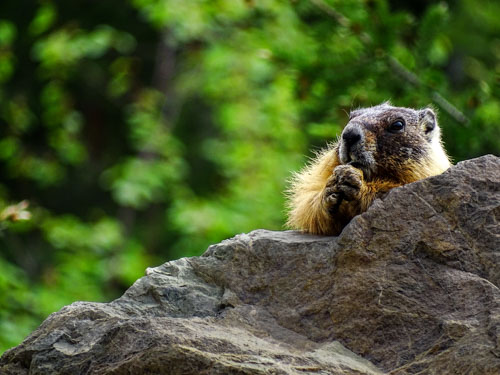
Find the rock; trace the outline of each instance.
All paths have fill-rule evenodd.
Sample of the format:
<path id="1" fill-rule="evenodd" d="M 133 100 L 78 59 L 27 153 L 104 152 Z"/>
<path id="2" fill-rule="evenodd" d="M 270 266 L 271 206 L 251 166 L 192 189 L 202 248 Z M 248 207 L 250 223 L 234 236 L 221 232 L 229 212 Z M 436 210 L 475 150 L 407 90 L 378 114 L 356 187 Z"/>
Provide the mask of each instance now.
<path id="1" fill-rule="evenodd" d="M 53 314 L 20 345 L 4 353 L 0 360 L 0 374 L 370 374 L 469 374 L 500 375 L 500 157 L 486 156 L 460 163 L 443 174 L 393 190 L 383 200 L 377 200 L 367 212 L 355 218 L 338 237 L 311 236 L 292 231 L 278 232 L 259 230 L 211 246 L 203 256 L 179 259 L 149 270 L 120 298 L 108 304 L 77 302 Z"/>

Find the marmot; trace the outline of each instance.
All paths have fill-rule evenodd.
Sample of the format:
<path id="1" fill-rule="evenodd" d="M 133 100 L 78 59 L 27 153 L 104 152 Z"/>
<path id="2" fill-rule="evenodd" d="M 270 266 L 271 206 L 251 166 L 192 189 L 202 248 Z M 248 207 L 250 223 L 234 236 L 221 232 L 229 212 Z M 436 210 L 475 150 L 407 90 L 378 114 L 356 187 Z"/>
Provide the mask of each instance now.
<path id="1" fill-rule="evenodd" d="M 331 144 L 316 156 L 312 163 L 293 176 L 288 194 L 289 215 L 287 223 L 290 227 L 314 234 L 338 235 L 347 223 L 355 216 L 367 210 L 375 199 L 382 196 L 393 188 L 444 172 L 451 164 L 442 144 L 440 131 L 435 113 L 430 107 L 419 110 L 393 106 L 388 102 L 377 106 L 355 110 L 350 113 L 349 121 L 342 133 L 338 142 Z"/>

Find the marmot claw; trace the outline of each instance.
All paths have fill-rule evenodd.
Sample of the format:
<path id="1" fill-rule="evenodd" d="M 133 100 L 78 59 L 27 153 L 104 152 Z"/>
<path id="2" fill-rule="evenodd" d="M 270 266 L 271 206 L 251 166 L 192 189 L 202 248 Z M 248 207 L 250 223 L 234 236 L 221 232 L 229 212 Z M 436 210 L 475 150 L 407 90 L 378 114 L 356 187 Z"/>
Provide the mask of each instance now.
<path id="1" fill-rule="evenodd" d="M 338 165 L 334 170 L 332 175 L 327 182 L 324 192 L 324 201 L 329 209 L 336 207 L 344 200 L 349 201 L 358 199 L 363 183 L 363 175 L 361 171 L 350 165 Z"/>

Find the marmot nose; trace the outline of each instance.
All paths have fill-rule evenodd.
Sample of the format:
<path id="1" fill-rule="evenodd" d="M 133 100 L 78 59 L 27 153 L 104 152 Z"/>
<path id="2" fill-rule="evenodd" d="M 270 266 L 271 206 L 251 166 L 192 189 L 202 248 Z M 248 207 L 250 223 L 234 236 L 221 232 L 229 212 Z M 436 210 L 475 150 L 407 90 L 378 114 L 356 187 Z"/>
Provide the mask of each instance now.
<path id="1" fill-rule="evenodd" d="M 348 148 L 350 148 L 361 140 L 361 132 L 355 127 L 349 127 L 344 130 L 342 134 L 342 138 Z"/>

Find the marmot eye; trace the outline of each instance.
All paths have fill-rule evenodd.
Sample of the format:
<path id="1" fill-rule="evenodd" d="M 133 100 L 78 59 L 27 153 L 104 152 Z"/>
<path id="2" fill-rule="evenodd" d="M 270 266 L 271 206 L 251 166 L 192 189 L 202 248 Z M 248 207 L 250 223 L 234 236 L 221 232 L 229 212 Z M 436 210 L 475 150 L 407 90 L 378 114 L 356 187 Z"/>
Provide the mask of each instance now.
<path id="1" fill-rule="evenodd" d="M 403 131 L 405 126 L 404 121 L 400 120 L 396 120 L 388 127 L 388 131 L 392 133 L 398 133 Z"/>

